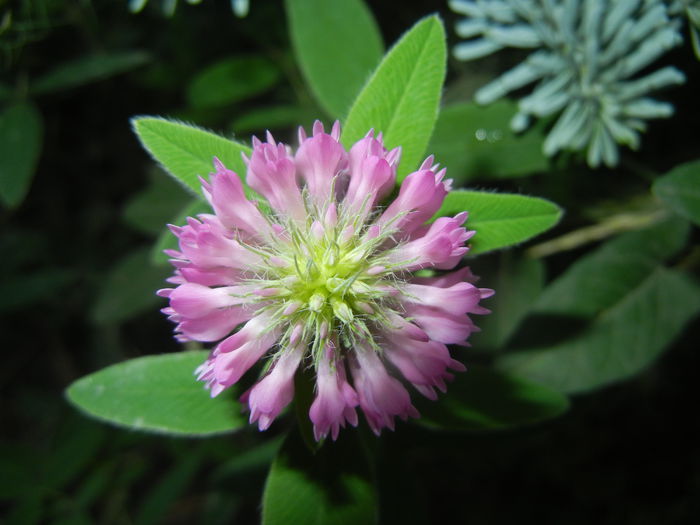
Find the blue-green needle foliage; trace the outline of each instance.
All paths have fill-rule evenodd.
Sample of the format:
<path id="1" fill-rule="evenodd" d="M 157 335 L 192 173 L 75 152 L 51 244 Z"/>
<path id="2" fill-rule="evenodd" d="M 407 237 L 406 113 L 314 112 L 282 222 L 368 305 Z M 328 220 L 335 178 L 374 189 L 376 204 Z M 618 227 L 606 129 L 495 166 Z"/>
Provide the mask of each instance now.
<path id="1" fill-rule="evenodd" d="M 698 59 L 700 59 L 700 0 L 672 0 L 669 7 L 669 12 L 674 15 L 684 15 L 689 20 L 689 30 L 695 54 Z"/>
<path id="2" fill-rule="evenodd" d="M 475 98 L 478 103 L 488 104 L 519 88 L 536 83 L 531 93 L 521 99 L 510 126 L 517 132 L 528 127 L 532 118 L 559 115 L 544 143 L 544 153 L 550 156 L 561 150 L 587 150 L 588 165 L 596 167 L 603 163 L 614 167 L 618 162 L 618 143 L 637 149 L 647 119 L 671 116 L 674 106 L 649 98 L 648 92 L 684 81 L 684 75 L 674 67 L 665 67 L 652 72 L 643 71 L 663 53 L 680 43 L 679 20 L 670 18 L 665 3 L 660 0 L 450 0 L 452 10 L 467 16 L 456 25 L 456 33 L 467 40 L 454 47 L 454 57 L 464 60 L 480 58 L 506 47 L 526 48 L 534 50 L 524 61 L 477 91 Z"/>
<path id="3" fill-rule="evenodd" d="M 239 17 L 244 17 L 247 15 L 249 8 L 249 0 L 231 0 L 231 7 L 235 15 Z M 161 5 L 162 11 L 166 16 L 170 16 L 174 15 L 177 6 L 178 0 L 162 0 Z M 129 0 L 129 10 L 134 13 L 140 12 L 148 2 L 148 0 Z M 202 2 L 202 0 L 185 0 L 189 4 L 198 4 Z"/>

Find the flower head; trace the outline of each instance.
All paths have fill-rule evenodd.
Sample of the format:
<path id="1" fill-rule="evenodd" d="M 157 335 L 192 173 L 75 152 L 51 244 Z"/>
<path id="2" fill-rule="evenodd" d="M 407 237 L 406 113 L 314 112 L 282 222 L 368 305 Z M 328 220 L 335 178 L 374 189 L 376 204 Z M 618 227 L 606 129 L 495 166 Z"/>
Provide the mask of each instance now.
<path id="1" fill-rule="evenodd" d="M 677 19 L 670 19 L 666 4 L 659 0 L 550 0 L 450 0 L 449 5 L 455 11 L 466 16 L 456 26 L 456 33 L 467 40 L 454 47 L 454 56 L 463 61 L 482 57 L 507 47 L 533 49 L 533 53 L 518 65 L 477 91 L 475 98 L 479 104 L 488 104 L 522 87 L 536 83 L 533 92 L 519 100 L 518 112 L 511 121 L 513 131 L 523 131 L 533 118 L 559 115 L 543 146 L 544 153 L 550 156 L 561 150 L 587 150 L 588 164 L 595 167 L 602 163 L 612 167 L 618 163 L 618 143 L 636 149 L 639 144 L 639 132 L 646 128 L 645 120 L 671 116 L 674 106 L 649 98 L 649 92 L 684 81 L 684 75 L 671 65 L 648 73 L 643 71 L 661 55 L 681 42 Z"/>
<path id="2" fill-rule="evenodd" d="M 478 304 L 493 291 L 476 287 L 468 268 L 433 277 L 413 277 L 414 270 L 430 268 L 452 270 L 468 250 L 464 243 L 474 234 L 463 227 L 467 213 L 426 223 L 438 209 L 450 187 L 443 170 L 429 158 L 402 182 L 397 197 L 385 209 L 379 205 L 394 187 L 401 149 L 386 151 L 381 138 L 371 131 L 347 152 L 338 141 L 340 130 L 337 122 L 329 134 L 318 121 L 309 137 L 300 129 L 300 145 L 295 154 L 268 134 L 266 143 L 254 139 L 246 177 L 247 184 L 267 200 L 269 211 L 264 211 L 245 197 L 239 176 L 214 159 L 215 172 L 202 188 L 215 213 L 188 219 L 186 226 L 170 227 L 179 240 L 179 249 L 168 252 L 176 269 L 171 281 L 176 287 L 159 291 L 171 301 L 164 311 L 177 325 L 178 339 L 217 342 L 206 362 L 196 371 L 214 396 L 233 384 L 258 362 L 264 360 L 263 377 L 240 399 L 250 407 L 250 418 L 264 430 L 293 398 L 295 373 L 300 366 L 311 367 L 316 375 L 316 395 L 309 412 L 317 440 L 330 434 L 335 439 L 346 422 L 356 426 L 358 405 L 377 435 L 383 427 L 393 428 L 395 417 L 419 416 L 403 383 L 391 374 L 396 371 L 421 393 L 435 400 L 435 389 L 444 390 L 453 370 L 465 370 L 462 364 L 451 358 L 446 344 L 464 344 L 475 327 L 467 314 L 489 312 Z"/>

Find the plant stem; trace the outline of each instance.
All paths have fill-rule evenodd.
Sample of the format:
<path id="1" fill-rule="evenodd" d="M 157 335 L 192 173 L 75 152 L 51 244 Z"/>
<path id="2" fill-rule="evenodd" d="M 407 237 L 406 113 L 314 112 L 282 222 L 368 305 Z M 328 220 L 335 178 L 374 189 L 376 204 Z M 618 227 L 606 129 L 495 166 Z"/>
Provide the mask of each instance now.
<path id="1" fill-rule="evenodd" d="M 600 223 L 575 230 L 554 239 L 533 246 L 526 251 L 527 256 L 533 258 L 542 258 L 557 253 L 574 249 L 586 244 L 604 239 L 622 232 L 640 229 L 662 220 L 666 215 L 666 211 L 662 209 L 635 213 L 621 213 L 607 218 Z"/>

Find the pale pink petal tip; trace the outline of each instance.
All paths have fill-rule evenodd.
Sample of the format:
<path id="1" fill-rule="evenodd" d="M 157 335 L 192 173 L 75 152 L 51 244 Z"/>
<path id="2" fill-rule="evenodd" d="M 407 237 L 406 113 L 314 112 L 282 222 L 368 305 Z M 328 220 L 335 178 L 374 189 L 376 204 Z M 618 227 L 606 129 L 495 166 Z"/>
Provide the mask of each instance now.
<path id="1" fill-rule="evenodd" d="M 251 388 L 245 400 L 250 409 L 250 423 L 258 421 L 259 430 L 265 430 L 279 414 L 292 400 L 294 393 L 294 376 L 303 354 L 303 348 L 297 347 L 284 353 L 275 364 L 270 372 L 261 380 Z"/>
<path id="2" fill-rule="evenodd" d="M 340 429 L 347 422 L 356 427 L 357 422 L 357 415 L 354 408 L 359 404 L 356 392 L 347 382 L 344 362 L 337 361 L 332 368 L 332 348 L 327 348 L 328 352 L 325 352 L 317 366 L 317 392 L 316 397 L 309 411 L 309 415 L 314 425 L 314 434 L 317 441 L 323 439 L 330 433 L 333 440 L 337 438 Z"/>

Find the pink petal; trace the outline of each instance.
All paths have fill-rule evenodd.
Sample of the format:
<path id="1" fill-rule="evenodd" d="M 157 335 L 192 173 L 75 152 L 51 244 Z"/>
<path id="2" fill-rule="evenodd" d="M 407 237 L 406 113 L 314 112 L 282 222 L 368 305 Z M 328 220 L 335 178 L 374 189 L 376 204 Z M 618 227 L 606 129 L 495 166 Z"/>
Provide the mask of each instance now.
<path id="1" fill-rule="evenodd" d="M 237 326 L 243 322 L 247 321 L 255 314 L 254 310 L 240 307 L 233 307 L 215 311 L 205 316 L 195 319 L 188 319 L 181 321 L 178 325 L 176 330 L 192 340 L 207 342 L 219 340 L 227 335 Z"/>
<path id="2" fill-rule="evenodd" d="M 250 390 L 246 398 L 250 411 L 250 423 L 258 421 L 260 430 L 266 430 L 271 423 L 292 400 L 294 393 L 294 375 L 303 355 L 304 347 L 297 347 L 285 351 L 273 367 L 271 371 Z"/>
<path id="3" fill-rule="evenodd" d="M 389 226 L 407 235 L 431 218 L 440 207 L 448 190 L 443 180 L 444 172 L 435 173 L 429 169 L 423 169 L 410 174 L 404 180 L 400 188 L 398 196 L 389 206 L 379 219 L 378 223 L 383 226 Z"/>
<path id="4" fill-rule="evenodd" d="M 394 417 L 398 416 L 405 420 L 409 417 L 419 417 L 418 413 L 411 403 L 409 394 L 397 379 L 390 376 L 374 350 L 357 346 L 350 359 L 351 369 L 360 406 L 371 428 L 375 434 L 379 435 L 384 427 L 394 430 Z"/>
<path id="5" fill-rule="evenodd" d="M 334 178 L 347 168 L 347 153 L 334 136 L 325 133 L 321 122 L 317 121 L 314 125 L 314 136 L 304 139 L 295 156 L 295 161 L 298 172 L 306 182 L 309 193 L 317 204 L 327 201 L 331 196 L 331 190 Z"/>
<path id="6" fill-rule="evenodd" d="M 441 308 L 434 308 L 424 305 L 408 304 L 405 312 L 425 331 L 432 340 L 447 344 L 466 344 L 466 341 L 472 332 L 478 331 L 478 329 L 466 315 L 456 315 L 448 312 Z"/>
<path id="7" fill-rule="evenodd" d="M 406 285 L 403 289 L 405 295 L 403 301 L 419 304 L 422 304 L 436 308 L 441 308 L 454 314 L 462 314 L 473 311 L 478 304 L 482 297 L 480 290 L 474 286 L 465 282 L 461 282 L 445 288 L 431 286 L 412 284 Z"/>
<path id="8" fill-rule="evenodd" d="M 214 163 L 216 173 L 210 175 L 210 183 L 203 182 L 203 193 L 214 209 L 219 220 L 228 228 L 234 228 L 245 231 L 254 236 L 269 233 L 269 224 L 254 204 L 245 197 L 242 184 L 238 175 L 224 166 L 216 157 Z"/>
<path id="9" fill-rule="evenodd" d="M 275 210 L 285 214 L 297 220 L 304 220 L 306 213 L 300 189 L 297 182 L 297 177 L 294 159 L 289 154 L 284 144 L 276 144 L 271 134 L 268 131 L 267 142 L 262 144 L 257 138 L 253 139 L 254 148 L 248 163 L 247 180 L 248 185 L 267 199 Z"/>
<path id="10" fill-rule="evenodd" d="M 234 384 L 241 378 L 244 373 L 248 371 L 279 338 L 279 330 L 272 330 L 263 334 L 259 334 L 254 338 L 250 338 L 241 345 L 227 352 L 222 351 L 216 355 L 214 365 L 214 376 L 217 383 L 227 386 Z"/>
<path id="11" fill-rule="evenodd" d="M 469 267 L 465 267 L 458 270 L 434 277 L 412 277 L 410 280 L 411 283 L 418 284 L 442 287 L 449 287 L 459 282 L 463 282 L 465 281 L 474 284 L 478 279 L 471 271 Z"/>
<path id="12" fill-rule="evenodd" d="M 324 351 L 317 365 L 317 394 L 308 414 L 314 425 L 314 435 L 317 442 L 325 438 L 330 431 L 333 440 L 337 439 L 340 427 L 344 427 L 347 420 L 354 427 L 357 423 L 357 416 L 354 408 L 359 404 L 356 392 L 347 382 L 344 363 L 336 359 L 331 368 L 331 357 Z"/>

